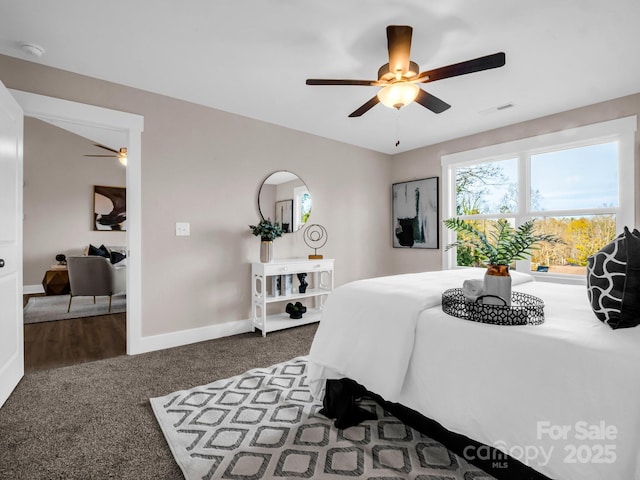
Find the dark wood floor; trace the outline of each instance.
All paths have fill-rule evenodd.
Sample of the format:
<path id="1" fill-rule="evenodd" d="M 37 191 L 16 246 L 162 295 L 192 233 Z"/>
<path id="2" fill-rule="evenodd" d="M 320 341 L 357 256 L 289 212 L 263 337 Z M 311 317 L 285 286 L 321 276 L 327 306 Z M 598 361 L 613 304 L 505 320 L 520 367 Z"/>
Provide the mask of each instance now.
<path id="1" fill-rule="evenodd" d="M 24 325 L 25 372 L 71 365 L 122 355 L 126 354 L 126 312 L 108 315 L 37 323 Z M 26 305 L 28 296 L 24 296 Z"/>

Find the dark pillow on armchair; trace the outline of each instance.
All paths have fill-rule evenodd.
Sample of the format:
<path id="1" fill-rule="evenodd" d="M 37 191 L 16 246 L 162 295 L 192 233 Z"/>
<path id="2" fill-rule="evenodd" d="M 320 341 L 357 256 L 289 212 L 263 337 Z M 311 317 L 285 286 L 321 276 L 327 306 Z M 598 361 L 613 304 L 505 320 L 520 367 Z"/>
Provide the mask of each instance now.
<path id="1" fill-rule="evenodd" d="M 625 232 L 617 237 L 610 243 L 588 259 L 587 272 L 587 288 L 589 300 L 596 317 L 613 329 L 633 327 L 640 324 L 640 233 L 637 229 L 632 232 L 625 227 Z"/>
<path id="2" fill-rule="evenodd" d="M 126 258 L 126 255 L 123 254 L 119 252 L 113 251 L 111 251 L 110 255 L 110 259 L 112 264 L 116 264 Z"/>
<path id="3" fill-rule="evenodd" d="M 103 245 L 99 246 L 101 247 L 96 247 L 90 244 L 89 247 L 88 251 L 88 255 L 99 256 L 105 257 L 106 258 L 110 258 L 110 254 L 107 248 Z"/>

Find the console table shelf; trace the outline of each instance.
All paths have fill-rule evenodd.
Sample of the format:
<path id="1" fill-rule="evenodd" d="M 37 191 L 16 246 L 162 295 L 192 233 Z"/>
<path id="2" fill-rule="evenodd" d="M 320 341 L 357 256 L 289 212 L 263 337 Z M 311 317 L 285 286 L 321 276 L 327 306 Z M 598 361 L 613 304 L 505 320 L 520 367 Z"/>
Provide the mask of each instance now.
<path id="1" fill-rule="evenodd" d="M 307 288 L 306 293 L 293 293 L 286 296 L 286 301 L 294 303 L 300 299 L 314 297 L 321 295 L 329 294 L 330 290 L 323 288 Z M 283 301 L 284 299 L 282 295 L 276 296 L 271 296 L 267 295 L 266 300 L 265 298 L 266 303 L 271 303 Z"/>
<path id="2" fill-rule="evenodd" d="M 269 332 L 298 326 L 320 321 L 323 304 L 328 295 L 333 289 L 333 277 L 334 259 L 328 259 L 314 260 L 300 259 L 276 260 L 269 263 L 252 263 L 252 322 L 253 330 L 258 329 L 262 332 L 263 338 Z M 267 314 L 267 305 L 281 303 L 280 312 L 284 312 L 287 303 L 295 303 L 300 301 L 308 308 L 301 319 L 291 319 L 287 313 Z M 274 285 L 278 278 L 289 274 L 292 278 L 290 292 L 273 295 Z M 304 293 L 299 292 L 299 281 L 296 276 L 300 273 L 307 273 L 308 287 Z M 309 306 L 301 301 L 305 299 L 310 299 Z M 275 305 L 272 309 L 279 308 Z"/>

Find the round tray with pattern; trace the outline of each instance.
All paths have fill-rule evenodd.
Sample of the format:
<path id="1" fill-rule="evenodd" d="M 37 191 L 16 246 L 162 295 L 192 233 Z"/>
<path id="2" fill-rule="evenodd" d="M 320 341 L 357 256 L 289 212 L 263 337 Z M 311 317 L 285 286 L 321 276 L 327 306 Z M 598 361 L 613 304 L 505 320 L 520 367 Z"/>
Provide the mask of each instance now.
<path id="1" fill-rule="evenodd" d="M 503 305 L 484 304 L 480 301 L 470 301 L 465 297 L 461 288 L 445 290 L 442 295 L 442 310 L 448 314 L 460 318 L 483 323 L 508 326 L 525 325 L 539 325 L 544 323 L 544 303 L 540 298 L 520 292 L 512 292 L 511 306 Z"/>

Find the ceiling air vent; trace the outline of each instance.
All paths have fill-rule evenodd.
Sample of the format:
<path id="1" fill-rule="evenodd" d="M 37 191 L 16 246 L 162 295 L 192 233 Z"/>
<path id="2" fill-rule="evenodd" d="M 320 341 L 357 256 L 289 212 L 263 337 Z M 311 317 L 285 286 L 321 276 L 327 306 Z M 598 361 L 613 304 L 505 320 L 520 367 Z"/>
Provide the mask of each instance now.
<path id="1" fill-rule="evenodd" d="M 478 113 L 483 114 L 488 114 L 497 112 L 509 109 L 515 106 L 514 103 L 509 102 L 505 104 L 483 110 Z"/>

